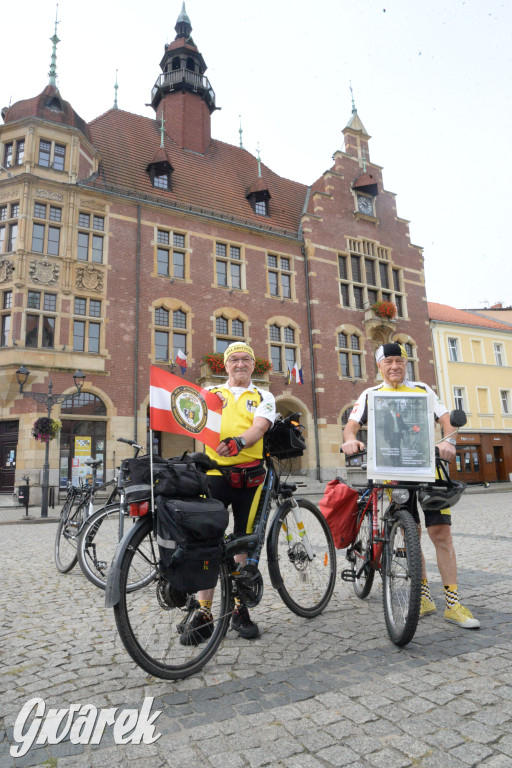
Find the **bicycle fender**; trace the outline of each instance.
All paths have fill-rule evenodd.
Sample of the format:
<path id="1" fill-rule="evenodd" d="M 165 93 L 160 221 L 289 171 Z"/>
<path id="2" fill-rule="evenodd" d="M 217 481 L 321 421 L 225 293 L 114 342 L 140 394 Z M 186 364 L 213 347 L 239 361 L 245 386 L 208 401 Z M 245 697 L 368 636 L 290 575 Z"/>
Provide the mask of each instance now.
<path id="1" fill-rule="evenodd" d="M 282 587 L 284 582 L 279 570 L 278 565 L 277 553 L 273 553 L 271 544 L 272 540 L 276 538 L 278 534 L 278 529 L 280 524 L 279 519 L 282 512 L 288 510 L 291 506 L 290 501 L 286 501 L 278 507 L 271 522 L 267 538 L 267 565 L 272 586 L 274 589 L 278 589 Z"/>
<path id="2" fill-rule="evenodd" d="M 123 557 L 133 537 L 141 524 L 146 521 L 144 517 L 138 520 L 137 523 L 130 527 L 117 546 L 114 557 L 107 579 L 105 594 L 105 608 L 112 608 L 120 602 L 120 589 L 119 585 L 121 565 Z"/>

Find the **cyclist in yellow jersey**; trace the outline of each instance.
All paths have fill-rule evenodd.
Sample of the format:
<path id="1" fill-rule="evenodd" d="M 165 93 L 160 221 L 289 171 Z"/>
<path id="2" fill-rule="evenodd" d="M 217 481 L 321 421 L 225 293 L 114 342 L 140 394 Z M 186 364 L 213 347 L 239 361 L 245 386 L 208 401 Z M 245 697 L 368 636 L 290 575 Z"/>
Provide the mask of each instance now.
<path id="1" fill-rule="evenodd" d="M 226 505 L 231 505 L 234 519 L 234 532 L 237 537 L 251 531 L 265 475 L 263 460 L 263 436 L 275 420 L 275 398 L 270 392 L 257 390 L 251 380 L 255 364 L 255 356 L 251 347 L 243 342 L 234 342 L 228 346 L 224 353 L 224 362 L 229 379 L 221 386 L 208 388 L 220 396 L 223 402 L 220 436 L 220 442 L 215 450 L 206 446 L 206 453 L 225 469 L 222 473 L 217 470 L 208 473 L 211 495 Z M 195 645 L 206 640 L 213 631 L 211 609 L 214 590 L 205 590 L 197 593 L 200 607 L 179 640 L 183 645 Z M 243 639 L 256 639 L 259 635 L 259 628 L 251 619 L 246 606 L 238 602 L 232 615 L 231 626 Z M 242 554 L 234 556 L 237 563 L 244 563 L 248 556 Z"/>
<path id="2" fill-rule="evenodd" d="M 407 353 L 403 345 L 396 343 L 389 343 L 379 347 L 376 352 L 376 361 L 384 383 L 363 391 L 353 408 L 343 434 L 344 441 L 342 449 L 345 454 L 349 455 L 365 449 L 364 444 L 356 438 L 361 425 L 367 422 L 367 396 L 369 391 L 420 392 L 432 392 L 435 401 L 434 410 L 435 419 L 440 423 L 444 435 L 452 430 L 448 411 L 429 386 L 421 382 L 412 382 L 406 379 Z M 451 532 L 451 514 L 449 508 L 438 511 L 424 510 L 425 526 L 436 551 L 437 565 L 443 581 L 446 604 L 445 619 L 462 627 L 470 629 L 478 628 L 481 624 L 473 616 L 470 611 L 459 603 L 458 596 L 456 557 Z M 420 618 L 436 611 L 436 605 L 431 595 L 426 575 L 425 561 L 422 553 L 423 579 Z M 455 439 L 448 437 L 438 445 L 440 457 L 452 461 L 455 457 Z M 420 524 L 415 495 L 412 500 L 410 511 L 418 525 Z"/>

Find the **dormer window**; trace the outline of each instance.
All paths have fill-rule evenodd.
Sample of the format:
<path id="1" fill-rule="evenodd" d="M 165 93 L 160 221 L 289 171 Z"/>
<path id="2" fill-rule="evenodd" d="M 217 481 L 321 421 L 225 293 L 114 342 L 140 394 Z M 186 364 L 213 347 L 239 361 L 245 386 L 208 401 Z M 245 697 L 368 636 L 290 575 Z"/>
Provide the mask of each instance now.
<path id="1" fill-rule="evenodd" d="M 267 189 L 257 190 L 251 189 L 247 195 L 247 199 L 253 210 L 258 215 L 265 216 L 269 216 L 269 206 L 270 194 Z"/>
<path id="2" fill-rule="evenodd" d="M 163 190 L 171 191 L 171 179 L 172 167 L 169 163 L 164 162 L 160 163 L 153 163 L 148 166 L 148 171 L 153 187 Z"/>

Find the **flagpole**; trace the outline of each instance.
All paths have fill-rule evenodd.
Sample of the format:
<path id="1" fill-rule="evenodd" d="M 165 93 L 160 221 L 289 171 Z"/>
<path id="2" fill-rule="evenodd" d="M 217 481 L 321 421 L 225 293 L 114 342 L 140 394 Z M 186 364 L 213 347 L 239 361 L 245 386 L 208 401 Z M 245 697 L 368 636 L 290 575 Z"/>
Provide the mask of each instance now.
<path id="1" fill-rule="evenodd" d="M 149 438 L 150 442 L 150 476 L 151 498 L 151 512 L 154 513 L 154 497 L 153 474 L 153 432 L 150 426 L 150 434 Z"/>

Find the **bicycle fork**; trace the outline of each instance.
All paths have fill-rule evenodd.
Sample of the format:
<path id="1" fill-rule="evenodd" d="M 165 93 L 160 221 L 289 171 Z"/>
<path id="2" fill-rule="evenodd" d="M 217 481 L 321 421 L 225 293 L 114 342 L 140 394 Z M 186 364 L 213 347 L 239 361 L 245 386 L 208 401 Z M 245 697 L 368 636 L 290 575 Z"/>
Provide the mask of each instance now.
<path id="1" fill-rule="evenodd" d="M 291 498 L 291 503 L 292 513 L 296 524 L 299 537 L 309 560 L 311 561 L 315 556 L 313 549 L 309 541 L 307 534 L 300 512 L 300 508 L 295 498 Z M 285 535 L 286 541 L 291 545 L 294 541 L 294 536 L 289 531 L 285 522 L 283 521 L 281 525 Z"/>

